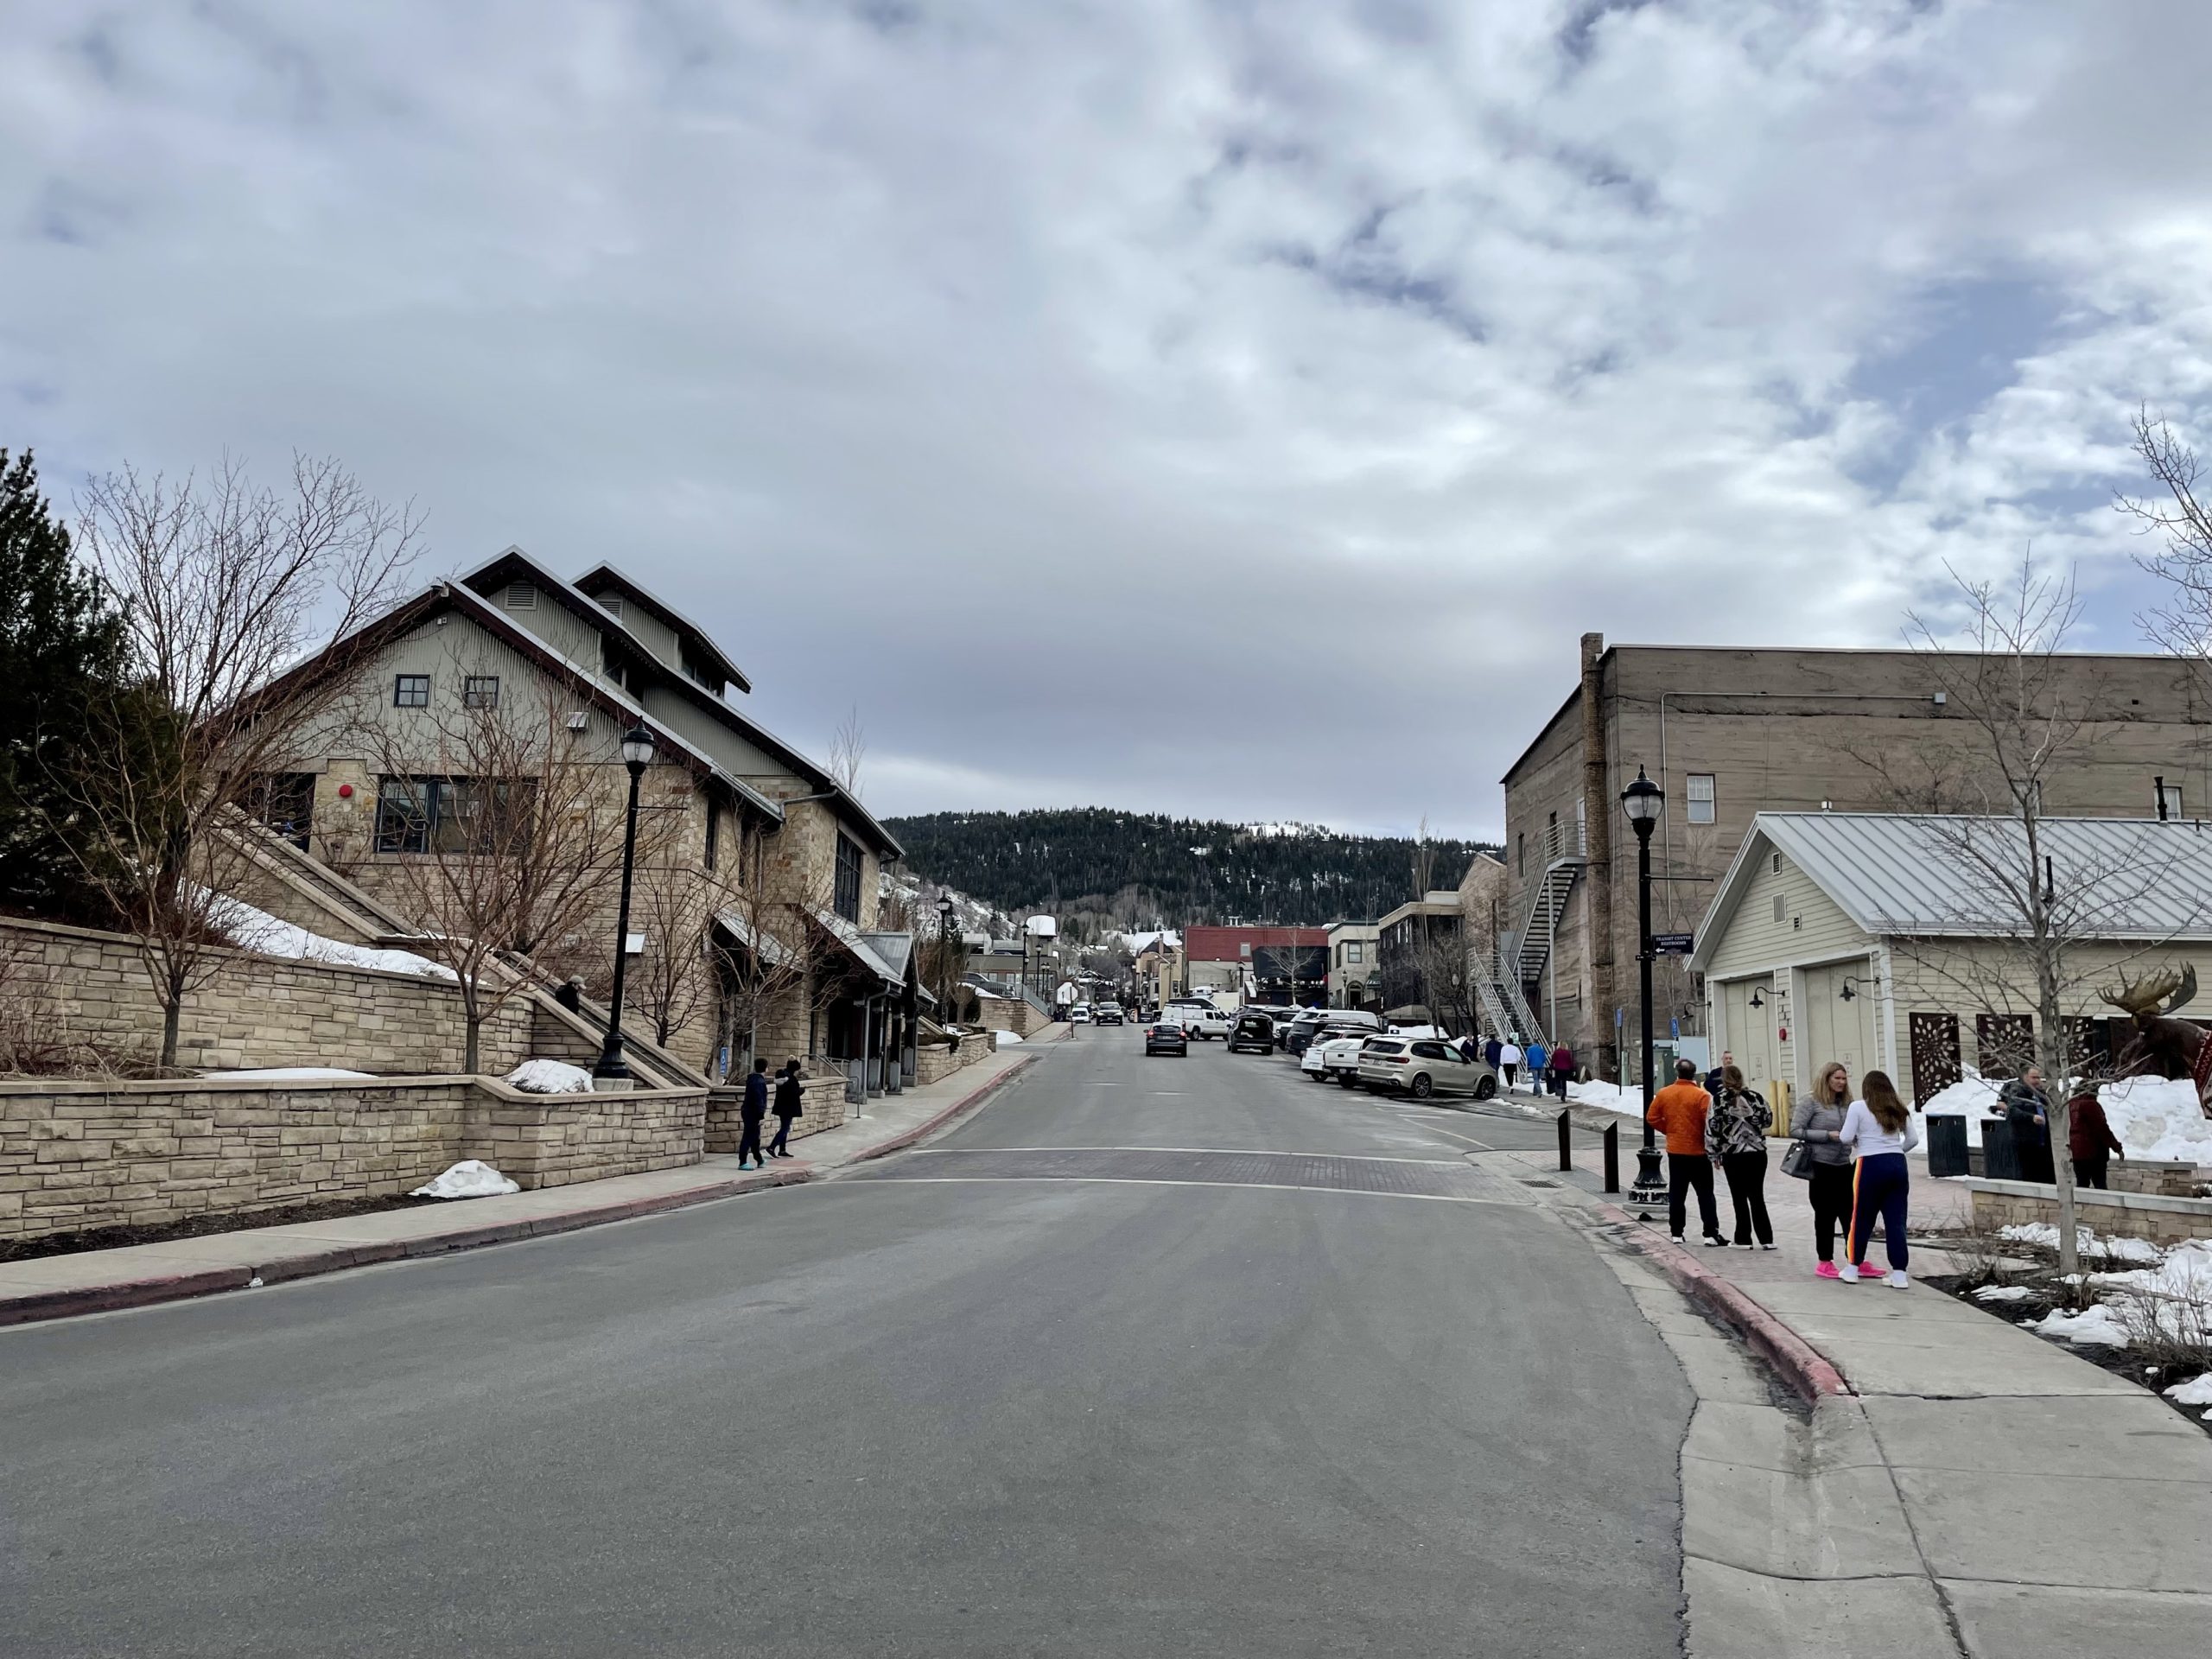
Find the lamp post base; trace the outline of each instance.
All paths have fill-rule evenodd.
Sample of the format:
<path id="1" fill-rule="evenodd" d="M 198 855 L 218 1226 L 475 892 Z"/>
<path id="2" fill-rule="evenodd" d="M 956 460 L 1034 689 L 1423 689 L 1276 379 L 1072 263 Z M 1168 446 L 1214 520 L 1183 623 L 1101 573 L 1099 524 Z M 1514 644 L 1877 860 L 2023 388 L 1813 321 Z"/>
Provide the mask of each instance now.
<path id="1" fill-rule="evenodd" d="M 1662 1178 L 1660 1149 L 1656 1147 L 1640 1147 L 1637 1151 L 1638 1169 L 1629 1202 L 1640 1208 L 1650 1208 L 1664 1205 L 1667 1200 L 1667 1189 Z"/>

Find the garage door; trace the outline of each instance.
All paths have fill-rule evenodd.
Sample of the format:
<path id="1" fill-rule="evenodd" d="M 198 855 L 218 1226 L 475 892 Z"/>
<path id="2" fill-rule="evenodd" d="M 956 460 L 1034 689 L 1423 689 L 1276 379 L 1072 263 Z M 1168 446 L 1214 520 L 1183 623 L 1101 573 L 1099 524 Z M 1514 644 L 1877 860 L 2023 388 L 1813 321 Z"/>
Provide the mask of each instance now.
<path id="1" fill-rule="evenodd" d="M 1775 1026 L 1776 1000 L 1770 976 L 1729 982 L 1723 985 L 1723 1041 L 1750 1083 L 1771 1100 L 1777 1096 L 1772 1084 L 1781 1076 Z M 1751 1005 L 1755 994 L 1760 1000 L 1760 1006 Z"/>
<path id="2" fill-rule="evenodd" d="M 1840 1060 L 1850 1069 L 1854 1087 L 1868 1070 L 1882 1066 L 1878 1030 L 1878 1005 L 1868 960 L 1860 959 L 1804 970 L 1804 1006 L 1800 1012 L 1807 1043 L 1806 1071 L 1809 1078 L 1831 1060 Z M 1853 994 L 1847 1000 L 1843 994 L 1847 987 Z"/>

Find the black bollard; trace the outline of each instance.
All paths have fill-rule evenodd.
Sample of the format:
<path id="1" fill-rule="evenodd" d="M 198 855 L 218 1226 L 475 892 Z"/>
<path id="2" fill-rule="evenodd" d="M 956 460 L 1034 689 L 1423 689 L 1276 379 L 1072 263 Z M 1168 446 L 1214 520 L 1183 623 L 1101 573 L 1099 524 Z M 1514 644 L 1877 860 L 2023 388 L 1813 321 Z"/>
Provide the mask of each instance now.
<path id="1" fill-rule="evenodd" d="M 1572 1171 L 1573 1166 L 1571 1154 L 1569 1111 L 1562 1109 L 1557 1116 L 1560 1170 L 1564 1173 Z"/>
<path id="2" fill-rule="evenodd" d="M 1604 1134 L 1604 1192 L 1617 1193 L 1620 1191 L 1618 1141 L 1618 1123 L 1608 1125 Z"/>

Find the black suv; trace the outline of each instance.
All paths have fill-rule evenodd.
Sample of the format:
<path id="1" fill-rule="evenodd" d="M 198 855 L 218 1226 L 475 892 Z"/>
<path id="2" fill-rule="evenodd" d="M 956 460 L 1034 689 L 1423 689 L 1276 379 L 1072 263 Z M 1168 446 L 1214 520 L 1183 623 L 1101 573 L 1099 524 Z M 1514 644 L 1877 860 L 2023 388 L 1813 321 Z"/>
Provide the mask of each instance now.
<path id="1" fill-rule="evenodd" d="M 1274 1023 L 1268 1015 L 1262 1014 L 1245 1014 L 1237 1020 L 1228 1039 L 1227 1050 L 1232 1053 L 1247 1049 L 1264 1054 L 1274 1052 Z"/>

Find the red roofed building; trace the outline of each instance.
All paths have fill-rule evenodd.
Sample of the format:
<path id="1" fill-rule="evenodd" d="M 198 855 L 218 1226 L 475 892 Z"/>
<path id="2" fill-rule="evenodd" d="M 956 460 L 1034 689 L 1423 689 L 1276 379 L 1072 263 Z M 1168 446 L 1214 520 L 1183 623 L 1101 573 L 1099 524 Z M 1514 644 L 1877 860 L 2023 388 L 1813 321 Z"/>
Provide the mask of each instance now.
<path id="1" fill-rule="evenodd" d="M 1253 1001 L 1274 1004 L 1318 1005 L 1325 1003 L 1329 932 L 1325 926 L 1192 926 L 1185 931 L 1185 969 L 1192 991 L 1244 988 L 1249 974 Z"/>

